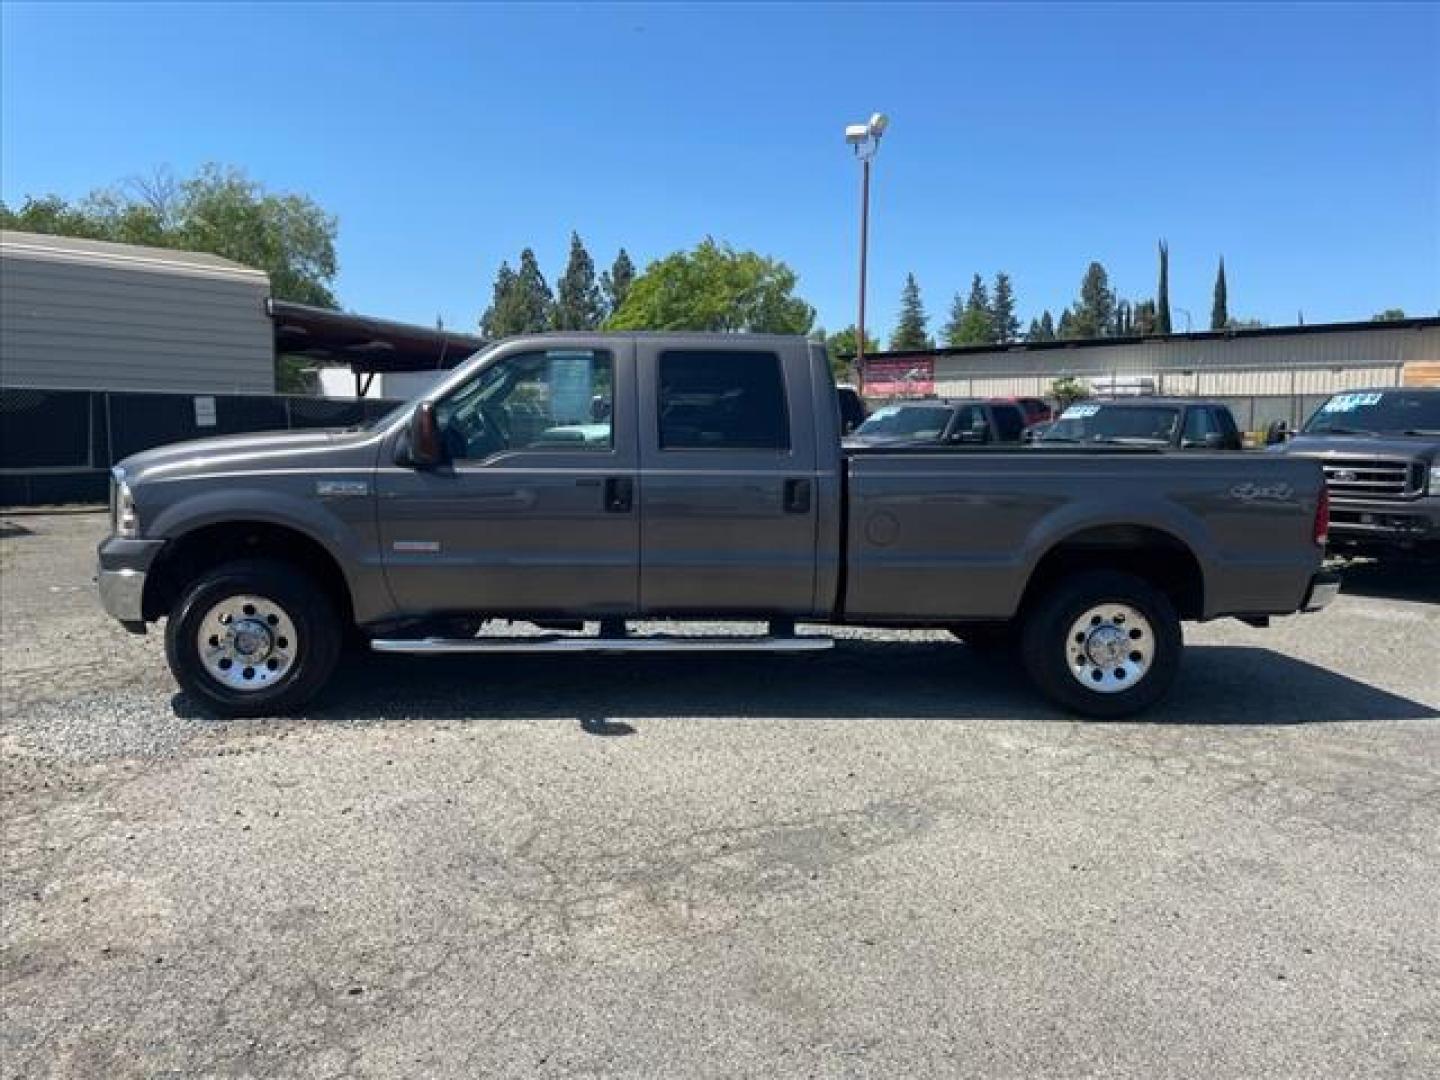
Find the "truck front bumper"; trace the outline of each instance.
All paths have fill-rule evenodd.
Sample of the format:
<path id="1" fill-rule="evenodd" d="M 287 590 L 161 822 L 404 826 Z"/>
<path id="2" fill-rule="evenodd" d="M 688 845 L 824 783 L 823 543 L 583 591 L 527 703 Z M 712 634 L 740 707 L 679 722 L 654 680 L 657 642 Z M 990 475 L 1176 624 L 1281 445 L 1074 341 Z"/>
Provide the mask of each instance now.
<path id="1" fill-rule="evenodd" d="M 1341 588 L 1341 578 L 1338 573 L 1327 571 L 1320 571 L 1313 576 L 1301 608 L 1302 612 L 1313 612 L 1322 610 L 1336 598 Z"/>
<path id="2" fill-rule="evenodd" d="M 126 539 L 111 536 L 101 543 L 98 552 L 97 586 L 101 605 L 105 612 L 122 623 L 126 629 L 136 633 L 145 633 L 143 600 L 147 576 L 156 556 L 164 545 L 164 541 Z"/>
<path id="3" fill-rule="evenodd" d="M 1337 546 L 1414 547 L 1440 543 L 1440 495 L 1430 495 L 1408 500 L 1363 500 L 1331 497 L 1330 541 Z"/>

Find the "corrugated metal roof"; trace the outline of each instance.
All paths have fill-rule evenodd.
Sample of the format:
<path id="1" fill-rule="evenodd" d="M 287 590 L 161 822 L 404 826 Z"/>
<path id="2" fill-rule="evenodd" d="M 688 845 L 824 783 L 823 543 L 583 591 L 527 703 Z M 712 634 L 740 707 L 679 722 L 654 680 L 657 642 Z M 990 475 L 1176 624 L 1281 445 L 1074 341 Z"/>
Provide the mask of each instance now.
<path id="1" fill-rule="evenodd" d="M 198 276 L 213 276 L 231 277 L 268 282 L 268 274 L 223 257 L 205 253 L 118 243 L 88 239 L 13 231 L 0 231 L 0 253 L 8 258 L 15 257 L 69 263 L 116 266 Z"/>

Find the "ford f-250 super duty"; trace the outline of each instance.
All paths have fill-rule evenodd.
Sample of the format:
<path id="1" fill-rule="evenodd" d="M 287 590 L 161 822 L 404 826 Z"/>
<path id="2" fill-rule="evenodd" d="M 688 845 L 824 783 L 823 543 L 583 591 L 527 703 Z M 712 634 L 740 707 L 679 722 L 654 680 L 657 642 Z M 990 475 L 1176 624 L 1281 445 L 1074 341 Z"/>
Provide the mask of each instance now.
<path id="1" fill-rule="evenodd" d="M 947 628 L 975 646 L 1010 640 L 1039 689 L 1071 711 L 1093 716 L 1123 716 L 1156 702 L 1174 679 L 1182 650 L 1181 620 L 1236 616 L 1250 621 L 1325 605 L 1339 587 L 1322 569 L 1327 510 L 1319 463 L 1274 455 L 1169 454 L 1145 449 L 983 447 L 842 450 L 835 391 L 824 349 L 803 339 L 752 335 L 566 334 L 509 339 L 477 354 L 417 401 L 360 430 L 241 436 L 184 443 L 133 455 L 114 470 L 112 535 L 99 547 L 99 587 L 104 607 L 132 631 L 167 616 L 166 651 L 174 675 L 187 692 L 223 715 L 275 713 L 296 708 L 326 683 L 348 638 L 381 652 L 628 651 L 679 649 L 805 651 L 831 646 L 829 637 L 795 634 L 795 623 Z M 768 620 L 763 637 L 632 636 L 625 622 L 635 620 Z M 510 637 L 476 633 L 487 618 L 535 621 L 547 633 Z M 598 622 L 598 635 L 572 632 Z"/>

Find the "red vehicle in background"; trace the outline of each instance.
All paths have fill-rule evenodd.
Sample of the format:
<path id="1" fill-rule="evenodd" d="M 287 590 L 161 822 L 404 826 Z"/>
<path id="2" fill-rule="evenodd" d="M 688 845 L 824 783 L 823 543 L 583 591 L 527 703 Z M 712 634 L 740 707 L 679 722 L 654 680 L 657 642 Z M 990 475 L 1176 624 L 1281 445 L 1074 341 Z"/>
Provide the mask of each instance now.
<path id="1" fill-rule="evenodd" d="M 1019 407 L 1024 415 L 1026 427 L 1051 421 L 1055 416 L 1050 405 L 1041 398 L 1031 397 L 1001 397 L 990 399 L 994 401 L 1013 403 Z"/>

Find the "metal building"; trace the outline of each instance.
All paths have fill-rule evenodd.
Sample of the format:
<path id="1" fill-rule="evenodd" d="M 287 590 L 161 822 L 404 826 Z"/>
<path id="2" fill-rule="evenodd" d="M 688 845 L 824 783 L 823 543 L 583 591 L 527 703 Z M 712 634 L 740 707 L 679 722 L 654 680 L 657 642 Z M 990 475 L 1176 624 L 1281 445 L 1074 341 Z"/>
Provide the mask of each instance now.
<path id="1" fill-rule="evenodd" d="M 3 230 L 0 234 L 0 387 L 232 394 L 274 393 L 274 327 L 265 306 L 270 290 L 267 274 L 214 255 Z"/>
<path id="2" fill-rule="evenodd" d="M 1440 318 L 1430 317 L 1381 322 L 1341 323 L 1174 334 L 1162 337 L 1107 338 L 880 353 L 867 356 L 861 376 L 863 392 L 872 399 L 923 396 L 1049 396 L 1057 379 L 1074 378 L 1100 394 L 1113 391 L 1221 398 L 1230 402 L 1243 426 L 1259 427 L 1275 418 L 1297 423 L 1330 394 L 1344 389 L 1426 382 L 1440 371 Z"/>

